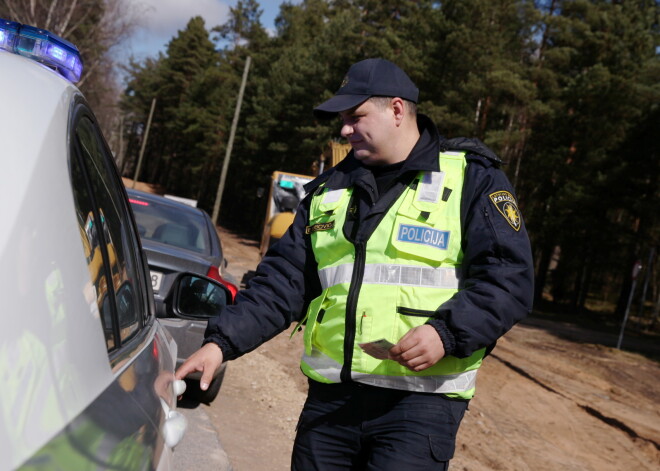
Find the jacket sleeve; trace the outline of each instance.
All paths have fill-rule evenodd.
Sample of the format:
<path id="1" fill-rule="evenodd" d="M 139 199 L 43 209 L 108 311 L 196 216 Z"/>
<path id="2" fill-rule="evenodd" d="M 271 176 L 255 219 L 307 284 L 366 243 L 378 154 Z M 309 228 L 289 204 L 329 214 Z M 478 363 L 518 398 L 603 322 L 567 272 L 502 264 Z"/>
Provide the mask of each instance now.
<path id="1" fill-rule="evenodd" d="M 256 275 L 250 281 L 246 289 L 239 291 L 234 305 L 228 306 L 218 315 L 210 319 L 206 330 L 204 343 L 213 342 L 219 345 L 226 360 L 234 359 L 254 349 L 290 326 L 292 322 L 300 320 L 310 301 L 320 293 L 316 264 L 305 229 L 308 219 L 309 196 L 299 206 L 293 223 L 283 237 L 270 248 L 256 269 Z"/>
<path id="2" fill-rule="evenodd" d="M 446 353 L 460 358 L 465 357 L 482 348 L 492 348 L 497 340 L 519 321 L 531 312 L 533 297 L 533 267 L 530 243 L 522 217 L 515 201 L 515 194 L 505 174 L 489 160 L 479 156 L 469 156 L 461 204 L 462 244 L 464 255 L 461 270 L 459 290 L 453 297 L 438 308 L 435 318 L 430 321 L 442 338 Z M 504 202 L 513 200 L 513 206 Z"/>

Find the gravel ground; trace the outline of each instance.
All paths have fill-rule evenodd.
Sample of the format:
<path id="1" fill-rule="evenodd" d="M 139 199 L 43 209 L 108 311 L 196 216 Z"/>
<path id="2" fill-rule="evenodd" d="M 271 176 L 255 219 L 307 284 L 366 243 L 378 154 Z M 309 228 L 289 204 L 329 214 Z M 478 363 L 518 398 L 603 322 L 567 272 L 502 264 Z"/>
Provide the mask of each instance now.
<path id="1" fill-rule="evenodd" d="M 476 397 L 472 400 L 458 435 L 456 455 L 449 468 L 453 471 L 531 470 L 608 471 L 633 470 L 660 470 L 660 365 L 641 355 L 615 349 L 612 337 L 537 318 L 532 318 L 517 326 L 503 338 L 480 370 Z M 218 399 L 210 406 L 200 406 L 214 427 L 235 471 L 283 471 L 289 469 L 290 455 L 297 421 L 306 393 L 306 381 L 298 366 L 302 336 L 298 333 L 291 341 L 286 331 L 249 354 L 230 363 Z M 259 258 L 256 242 L 219 229 L 225 252 L 229 262 L 228 271 L 240 280 L 244 272 L 255 267 Z M 210 457 L 213 451 L 204 451 L 197 465 L 185 469 L 219 469 L 213 462 L 202 459 L 206 453 Z"/>

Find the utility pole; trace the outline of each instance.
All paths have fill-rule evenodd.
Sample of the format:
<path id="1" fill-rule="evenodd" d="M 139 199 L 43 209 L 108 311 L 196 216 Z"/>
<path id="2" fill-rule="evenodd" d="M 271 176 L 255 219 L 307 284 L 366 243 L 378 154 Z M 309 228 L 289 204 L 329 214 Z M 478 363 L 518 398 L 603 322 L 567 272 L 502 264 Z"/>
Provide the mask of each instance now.
<path id="1" fill-rule="evenodd" d="M 155 108 L 156 99 L 155 96 L 152 100 L 151 107 L 146 128 L 143 139 L 136 168 L 133 179 L 132 188 L 135 188 L 136 182 L 138 178 L 142 163 L 144 153 L 152 120 L 153 113 Z"/>
<path id="2" fill-rule="evenodd" d="M 249 69 L 251 62 L 251 57 L 247 56 L 245 64 L 240 88 L 233 119 L 229 138 L 223 163 L 219 184 L 217 192 L 212 217 L 213 224 L 217 224 L 217 219 L 219 214 L 221 201 L 224 189 L 225 181 L 232 150 L 237 125 L 240 113 L 241 106 Z"/>
<path id="3" fill-rule="evenodd" d="M 640 298 L 638 315 L 639 319 L 643 318 L 644 309 L 645 305 L 646 297 L 649 281 L 651 277 L 651 268 L 653 265 L 653 260 L 655 253 L 655 247 L 651 247 L 649 251 L 649 255 L 646 267 L 647 267 L 641 298 Z"/>
<path id="4" fill-rule="evenodd" d="M 632 301 L 637 282 L 638 276 L 642 268 L 642 263 L 638 259 L 633 266 L 631 277 L 632 279 L 632 283 L 628 300 L 618 339 L 616 348 L 621 350 L 621 346 L 624 334 L 625 328 L 627 322 Z"/>
<path id="5" fill-rule="evenodd" d="M 118 168 L 122 168 L 123 166 L 122 162 L 123 160 L 123 125 L 124 117 L 122 114 L 120 118 L 119 129 L 119 148 L 117 154 L 116 160 L 116 164 Z"/>

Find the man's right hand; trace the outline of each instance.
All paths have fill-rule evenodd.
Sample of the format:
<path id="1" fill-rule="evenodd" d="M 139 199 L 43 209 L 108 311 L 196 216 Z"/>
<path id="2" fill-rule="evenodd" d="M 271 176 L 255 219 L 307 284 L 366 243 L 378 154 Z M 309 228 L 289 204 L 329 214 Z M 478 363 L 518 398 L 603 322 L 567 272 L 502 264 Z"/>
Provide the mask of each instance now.
<path id="1" fill-rule="evenodd" d="M 213 342 L 209 342 L 194 353 L 187 359 L 175 373 L 176 379 L 182 379 L 192 372 L 197 371 L 202 373 L 200 381 L 200 389 L 204 391 L 207 390 L 215 372 L 222 363 L 223 359 L 223 355 L 219 346 Z"/>

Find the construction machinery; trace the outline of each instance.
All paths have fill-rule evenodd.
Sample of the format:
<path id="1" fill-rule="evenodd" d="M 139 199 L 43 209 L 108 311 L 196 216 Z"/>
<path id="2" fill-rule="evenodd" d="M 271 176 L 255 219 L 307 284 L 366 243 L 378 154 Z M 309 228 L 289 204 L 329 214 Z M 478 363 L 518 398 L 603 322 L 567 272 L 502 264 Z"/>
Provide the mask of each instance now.
<path id="1" fill-rule="evenodd" d="M 349 144 L 344 144 L 336 142 L 329 142 L 327 147 L 312 167 L 310 175 L 305 175 L 280 171 L 273 172 L 270 181 L 266 212 L 263 227 L 260 249 L 262 258 L 270 246 L 282 237 L 292 222 L 298 205 L 305 195 L 304 185 L 328 168 L 334 166 L 345 157 L 351 148 Z"/>

